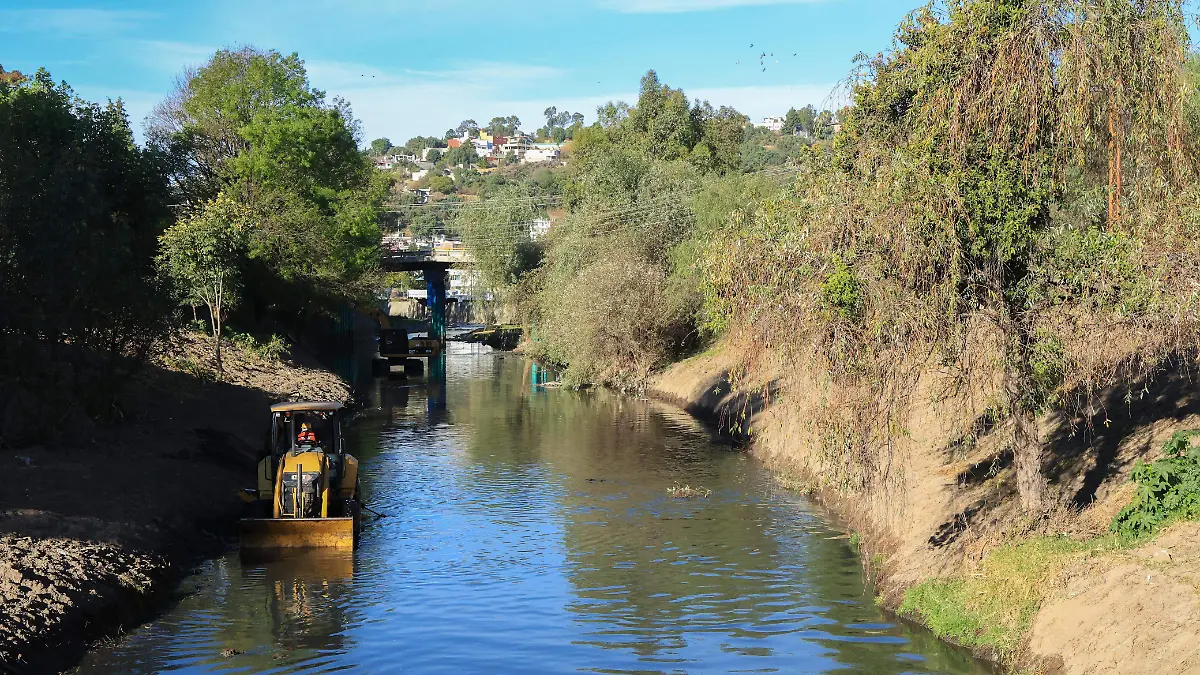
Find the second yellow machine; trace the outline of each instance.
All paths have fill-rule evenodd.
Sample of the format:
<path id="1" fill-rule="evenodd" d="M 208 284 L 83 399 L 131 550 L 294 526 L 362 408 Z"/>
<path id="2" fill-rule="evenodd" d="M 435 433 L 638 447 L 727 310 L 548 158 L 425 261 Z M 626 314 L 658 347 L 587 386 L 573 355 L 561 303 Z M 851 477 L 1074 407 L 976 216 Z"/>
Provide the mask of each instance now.
<path id="1" fill-rule="evenodd" d="M 353 549 L 357 540 L 361 508 L 357 460 L 345 450 L 341 426 L 343 405 L 337 401 L 282 402 L 272 406 L 270 437 L 258 466 L 256 489 L 244 491 L 248 515 L 239 522 L 242 550 L 317 548 Z"/>

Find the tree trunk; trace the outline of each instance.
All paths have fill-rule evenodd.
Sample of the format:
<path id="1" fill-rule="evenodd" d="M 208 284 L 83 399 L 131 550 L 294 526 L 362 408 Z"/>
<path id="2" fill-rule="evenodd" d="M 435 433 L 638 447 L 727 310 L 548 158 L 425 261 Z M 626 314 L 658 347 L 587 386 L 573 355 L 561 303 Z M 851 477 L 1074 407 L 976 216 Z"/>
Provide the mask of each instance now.
<path id="1" fill-rule="evenodd" d="M 214 315 L 213 324 L 214 349 L 217 371 L 223 374 L 223 368 L 221 348 L 221 328 L 219 320 Z"/>
<path id="2" fill-rule="evenodd" d="M 1107 224 L 1110 231 L 1118 225 L 1121 217 L 1120 210 L 1120 201 L 1122 189 L 1122 164 L 1121 153 L 1122 145 L 1118 127 L 1119 123 L 1116 107 L 1110 105 L 1108 120 L 1108 128 L 1110 136 L 1109 145 L 1109 174 L 1108 185 L 1109 189 L 1108 202 L 1108 220 Z"/>
<path id="3" fill-rule="evenodd" d="M 214 343 L 214 354 L 218 373 L 223 374 L 223 366 L 221 348 L 221 328 L 220 305 L 219 300 L 209 304 L 210 316 L 210 322 Z"/>
<path id="4" fill-rule="evenodd" d="M 1023 508 L 1030 513 L 1040 514 L 1045 511 L 1046 505 L 1047 480 L 1042 473 L 1042 442 L 1038 430 L 1038 422 L 1035 414 L 1019 407 L 1014 413 L 1013 441 L 1014 447 L 1014 462 L 1017 478 L 1017 484 Z"/>
<path id="5" fill-rule="evenodd" d="M 1021 354 L 1011 354 L 1005 369 L 1005 388 L 1012 420 L 1012 446 L 1018 489 L 1023 508 L 1027 513 L 1041 514 L 1045 509 L 1047 482 L 1042 473 L 1042 456 L 1043 444 L 1040 436 L 1036 411 L 1029 409 L 1024 400 L 1032 385 L 1025 367 L 1027 350 L 1021 348 Z"/>

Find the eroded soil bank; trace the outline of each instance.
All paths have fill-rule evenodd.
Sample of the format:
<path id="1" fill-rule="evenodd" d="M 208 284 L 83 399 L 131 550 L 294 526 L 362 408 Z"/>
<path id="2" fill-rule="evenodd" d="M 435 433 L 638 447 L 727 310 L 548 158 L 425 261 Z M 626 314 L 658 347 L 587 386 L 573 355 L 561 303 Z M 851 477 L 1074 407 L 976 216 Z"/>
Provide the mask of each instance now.
<path id="1" fill-rule="evenodd" d="M 6 478 L 0 485 L 0 670 L 31 673 L 52 672 L 71 666 L 90 642 L 120 633 L 123 627 L 147 618 L 196 561 L 225 549 L 233 540 L 240 503 L 235 494 L 251 478 L 268 405 L 278 400 L 315 398 L 348 401 L 350 386 L 301 354 L 283 362 L 227 346 L 223 381 L 213 381 L 209 345 L 189 335 L 160 362 L 140 376 L 123 408 L 131 415 L 121 425 L 97 430 L 85 441 L 68 447 L 5 449 L 0 454 L 0 470 Z"/>
<path id="2" fill-rule="evenodd" d="M 1104 422 L 1087 433 L 1059 418 L 1041 419 L 1042 437 L 1050 440 L 1053 465 L 1046 466 L 1059 504 L 1047 517 L 1031 518 L 1020 513 L 1003 426 L 980 430 L 977 443 L 961 444 L 963 420 L 953 418 L 934 396 L 915 396 L 904 442 L 891 449 L 892 479 L 877 488 L 853 490 L 832 483 L 831 454 L 814 432 L 810 421 L 827 386 L 790 365 L 774 364 L 747 373 L 735 347 L 725 344 L 669 368 L 651 382 L 650 391 L 751 440 L 749 450 L 778 472 L 781 479 L 821 500 L 853 531 L 882 603 L 1016 672 L 1032 673 L 1108 673 L 1165 675 L 1200 671 L 1200 523 L 1179 523 L 1147 541 L 1118 543 L 1106 530 L 1113 517 L 1133 496 L 1129 474 L 1138 459 L 1153 459 L 1174 431 L 1200 427 L 1200 389 L 1184 375 L 1162 377 L 1134 401 L 1114 400 L 1104 410 Z"/>

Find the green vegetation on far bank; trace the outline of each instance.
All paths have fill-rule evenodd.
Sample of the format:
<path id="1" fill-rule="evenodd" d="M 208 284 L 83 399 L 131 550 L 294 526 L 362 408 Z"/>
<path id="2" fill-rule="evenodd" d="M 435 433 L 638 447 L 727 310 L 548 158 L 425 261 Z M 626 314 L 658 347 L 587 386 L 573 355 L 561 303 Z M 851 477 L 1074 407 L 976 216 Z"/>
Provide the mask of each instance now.
<path id="1" fill-rule="evenodd" d="M 1080 542 L 1064 537 L 1039 536 L 1016 543 L 1003 545 L 990 552 L 971 575 L 953 578 L 934 578 L 923 581 L 907 591 L 899 608 L 899 614 L 917 618 L 940 637 L 984 653 L 1001 662 L 1011 663 L 1039 608 L 1064 567 L 1085 556 L 1111 547 L 1110 541 Z"/>

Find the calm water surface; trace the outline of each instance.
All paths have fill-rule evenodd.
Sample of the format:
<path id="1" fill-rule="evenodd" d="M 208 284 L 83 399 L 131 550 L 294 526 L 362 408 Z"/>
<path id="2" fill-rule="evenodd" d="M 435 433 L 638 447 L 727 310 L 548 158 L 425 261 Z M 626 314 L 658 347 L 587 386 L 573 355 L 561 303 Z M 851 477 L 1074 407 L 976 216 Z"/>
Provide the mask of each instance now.
<path id="1" fill-rule="evenodd" d="M 168 614 L 85 658 L 78 673 L 284 673 L 335 672 L 488 673 L 985 673 L 963 653 L 880 613 L 865 588 L 857 558 L 806 501 L 778 488 L 755 462 L 721 444 L 687 415 L 666 406 L 600 391 L 577 392 L 533 386 L 529 363 L 476 346 L 451 345 L 445 382 L 380 382 L 372 393 L 375 406 L 350 429 L 351 452 L 360 458 L 364 495 L 371 506 L 389 516 L 367 523 L 359 550 L 351 555 L 310 555 L 263 563 L 241 561 L 236 554 L 210 562 L 184 584 L 185 597 Z M 673 499 L 666 489 L 683 483 L 712 490 L 706 499 Z"/>

